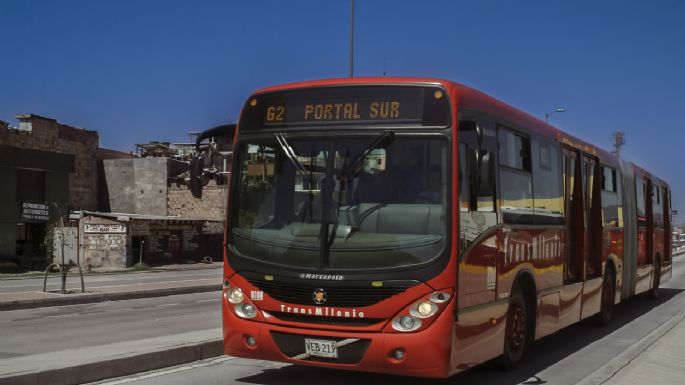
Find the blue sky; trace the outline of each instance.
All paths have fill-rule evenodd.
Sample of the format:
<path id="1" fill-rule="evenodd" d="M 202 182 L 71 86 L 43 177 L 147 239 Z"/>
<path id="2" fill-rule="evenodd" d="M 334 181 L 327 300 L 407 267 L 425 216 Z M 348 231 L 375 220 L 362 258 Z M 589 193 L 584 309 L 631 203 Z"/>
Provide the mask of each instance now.
<path id="1" fill-rule="evenodd" d="M 0 5 L 0 50 L 0 119 L 15 124 L 15 113 L 34 113 L 54 118 L 63 123 L 99 131 L 101 146 L 128 151 L 149 140 L 188 141 L 187 133 L 235 120 L 243 102 L 251 91 L 268 85 L 309 79 L 348 76 L 349 0 L 277 1 L 192 1 L 72 0 L 50 1 L 1 0 Z M 552 115 L 551 122 L 561 129 L 609 149 L 611 133 L 619 129 L 627 134 L 623 155 L 669 181 L 674 189 L 674 202 L 681 213 L 678 223 L 685 219 L 685 182 L 682 177 L 685 99 L 685 1 L 486 0 L 472 1 L 406 1 L 356 0 L 355 75 L 382 75 L 384 60 L 387 75 L 443 77 L 472 86 L 539 117 L 561 105 L 568 111 Z"/>

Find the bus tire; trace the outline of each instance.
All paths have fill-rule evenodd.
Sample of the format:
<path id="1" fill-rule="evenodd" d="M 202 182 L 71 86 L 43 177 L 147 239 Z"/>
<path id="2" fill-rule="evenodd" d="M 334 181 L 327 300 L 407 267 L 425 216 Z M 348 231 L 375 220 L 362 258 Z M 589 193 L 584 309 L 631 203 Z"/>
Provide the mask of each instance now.
<path id="1" fill-rule="evenodd" d="M 656 300 L 659 296 L 659 290 L 661 275 L 661 264 L 660 257 L 658 254 L 655 259 L 655 262 L 653 274 L 653 281 L 651 290 L 649 292 L 649 297 Z"/>
<path id="2" fill-rule="evenodd" d="M 530 322 L 532 322 L 531 315 L 531 309 L 522 289 L 518 283 L 513 287 L 509 303 L 506 320 L 504 344 L 503 354 L 500 361 L 500 366 L 505 370 L 510 370 L 517 366 L 521 361 L 525 352 L 531 344 L 532 337 L 531 332 Z"/>
<path id="3" fill-rule="evenodd" d="M 615 297 L 615 274 L 612 267 L 606 266 L 602 282 L 601 305 L 600 311 L 596 317 L 596 323 L 601 326 L 608 326 L 613 316 Z"/>

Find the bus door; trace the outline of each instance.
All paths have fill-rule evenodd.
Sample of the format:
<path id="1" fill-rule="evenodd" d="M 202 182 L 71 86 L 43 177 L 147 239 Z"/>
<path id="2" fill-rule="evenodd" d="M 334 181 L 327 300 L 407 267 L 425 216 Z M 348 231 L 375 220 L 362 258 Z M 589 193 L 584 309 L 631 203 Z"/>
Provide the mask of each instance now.
<path id="1" fill-rule="evenodd" d="M 646 179 L 646 188 L 645 186 L 647 220 L 646 229 L 647 227 L 646 242 L 646 263 L 650 264 L 654 263 L 655 250 L 654 245 L 654 227 L 653 194 L 653 187 L 652 183 L 650 179 Z"/>
<path id="2" fill-rule="evenodd" d="M 564 264 L 563 269 L 563 286 L 560 293 L 559 312 L 559 329 L 578 321 L 581 314 L 581 300 L 584 277 L 584 272 L 586 236 L 584 199 L 583 188 L 581 158 L 580 151 L 565 147 L 563 151 L 564 183 L 564 198 L 566 227 Z"/>
<path id="3" fill-rule="evenodd" d="M 583 154 L 583 180 L 585 227 L 585 249 L 583 253 L 585 258 L 584 280 L 581 318 L 585 318 L 596 313 L 600 310 L 601 302 L 602 266 L 602 250 L 603 228 L 601 213 L 599 161 L 594 157 Z"/>
<path id="4" fill-rule="evenodd" d="M 583 173 L 580 164 L 581 157 L 579 151 L 565 148 L 564 151 L 564 190 L 566 225 L 566 250 L 564 264 L 564 283 L 567 284 L 584 281 L 584 275 L 585 249 L 586 241 L 585 216 L 583 186 L 582 177 Z"/>
<path id="5" fill-rule="evenodd" d="M 497 144 L 494 130 L 491 123 L 485 119 L 478 119 L 474 116 L 461 113 L 461 121 L 459 127 L 459 192 L 460 202 L 458 215 L 459 220 L 460 267 L 458 280 L 459 286 L 458 294 L 462 297 L 459 306 L 473 306 L 495 301 L 495 278 L 498 249 L 496 233 L 489 230 L 498 223 L 495 208 L 495 183 L 494 168 Z"/>
<path id="6" fill-rule="evenodd" d="M 663 261 L 671 261 L 672 241 L 672 233 L 670 217 L 671 216 L 670 199 L 668 189 L 664 188 L 661 188 L 662 194 L 663 219 L 664 235 L 664 250 Z"/>
<path id="7" fill-rule="evenodd" d="M 602 235 L 603 227 L 601 215 L 600 184 L 599 166 L 596 158 L 583 155 L 583 161 L 584 165 L 583 169 L 584 175 L 583 180 L 585 195 L 585 203 L 587 223 L 587 246 L 585 268 L 586 280 L 602 276 Z"/>
<path id="8" fill-rule="evenodd" d="M 493 333 L 503 332 L 503 322 L 499 328 L 481 327 L 489 324 L 490 320 L 499 318 L 502 313 L 502 303 L 496 302 L 497 275 L 497 261 L 502 259 L 499 246 L 498 234 L 493 228 L 497 223 L 495 200 L 496 182 L 494 166 L 497 160 L 497 144 L 493 122 L 460 111 L 459 138 L 459 165 L 458 169 L 459 187 L 459 232 L 458 309 L 458 315 L 455 330 L 456 350 L 453 355 L 451 365 L 455 367 L 485 360 L 502 353 L 502 345 L 493 343 L 483 344 L 483 339 L 492 338 Z"/>
<path id="9" fill-rule="evenodd" d="M 636 179 L 637 221 L 637 263 L 638 267 L 652 264 L 653 238 L 653 227 L 651 191 L 652 191 L 651 181 L 639 175 Z"/>
<path id="10" fill-rule="evenodd" d="M 651 181 L 641 175 L 637 175 L 635 182 L 636 193 L 637 235 L 637 265 L 635 291 L 636 294 L 644 292 L 650 289 L 651 285 L 650 279 L 652 270 L 653 237 L 653 233 L 652 186 Z"/>

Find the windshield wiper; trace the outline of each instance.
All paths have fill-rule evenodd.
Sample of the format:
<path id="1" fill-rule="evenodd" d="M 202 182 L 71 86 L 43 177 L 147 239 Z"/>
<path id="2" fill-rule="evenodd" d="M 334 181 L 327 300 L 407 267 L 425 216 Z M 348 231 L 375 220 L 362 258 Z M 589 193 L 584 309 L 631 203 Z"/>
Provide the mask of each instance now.
<path id="1" fill-rule="evenodd" d="M 360 170 L 364 160 L 366 158 L 376 149 L 383 144 L 390 143 L 394 138 L 394 131 L 390 130 L 386 130 L 381 133 L 361 151 L 361 153 L 337 175 L 340 180 L 345 181 L 349 180 L 353 176 L 357 174 Z"/>
<path id="2" fill-rule="evenodd" d="M 312 190 L 313 168 L 312 166 L 309 174 L 306 169 L 297 158 L 297 155 L 291 146 L 288 142 L 284 133 L 275 133 L 274 135 L 279 145 L 289 160 L 297 171 L 299 175 L 303 177 L 303 184 L 306 180 L 308 193 L 307 206 L 303 212 L 301 222 L 304 222 L 307 214 L 312 212 L 312 202 L 314 198 Z"/>
<path id="3" fill-rule="evenodd" d="M 307 172 L 303 165 L 299 161 L 296 154 L 290 145 L 287 141 L 284 133 L 275 133 L 274 136 L 286 156 L 297 170 L 301 173 L 302 176 L 307 176 Z"/>

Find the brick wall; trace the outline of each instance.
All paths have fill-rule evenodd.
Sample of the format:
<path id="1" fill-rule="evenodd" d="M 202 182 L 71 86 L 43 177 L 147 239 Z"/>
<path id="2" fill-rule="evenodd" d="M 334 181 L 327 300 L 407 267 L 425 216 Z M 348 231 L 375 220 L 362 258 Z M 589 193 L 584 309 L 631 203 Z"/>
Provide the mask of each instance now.
<path id="1" fill-rule="evenodd" d="M 16 115 L 22 125 L 29 125 L 32 129 L 28 130 L 9 129 L 6 124 L 0 124 L 0 144 L 9 145 L 15 147 L 71 154 L 75 155 L 75 173 L 69 174 L 69 188 L 70 192 L 69 203 L 71 209 L 97 210 L 97 150 L 99 143 L 99 137 L 97 132 L 72 127 L 59 123 L 55 120 L 31 114 Z"/>
<path id="2" fill-rule="evenodd" d="M 167 199 L 168 215 L 175 216 L 180 216 L 186 219 L 200 219 L 223 222 L 225 217 L 225 210 L 227 195 L 227 185 L 218 185 L 212 180 L 203 189 L 202 199 L 194 198 L 186 186 L 179 186 L 173 185 L 169 187 Z"/>

